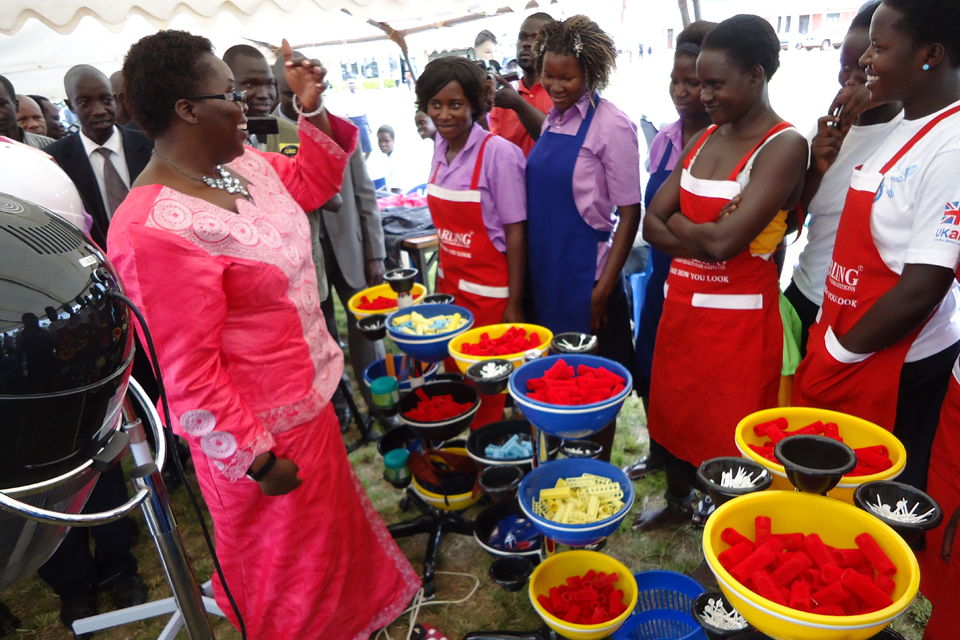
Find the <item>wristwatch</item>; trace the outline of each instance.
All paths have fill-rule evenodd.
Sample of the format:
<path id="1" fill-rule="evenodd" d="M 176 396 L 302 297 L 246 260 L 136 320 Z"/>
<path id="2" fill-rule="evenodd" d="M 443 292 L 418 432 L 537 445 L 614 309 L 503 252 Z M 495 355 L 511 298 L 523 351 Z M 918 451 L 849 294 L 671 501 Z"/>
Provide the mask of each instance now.
<path id="1" fill-rule="evenodd" d="M 246 476 L 255 482 L 259 482 L 270 472 L 277 462 L 277 456 L 272 451 L 268 451 L 268 459 L 264 465 L 259 470 L 255 472 L 250 469 L 247 469 Z"/>

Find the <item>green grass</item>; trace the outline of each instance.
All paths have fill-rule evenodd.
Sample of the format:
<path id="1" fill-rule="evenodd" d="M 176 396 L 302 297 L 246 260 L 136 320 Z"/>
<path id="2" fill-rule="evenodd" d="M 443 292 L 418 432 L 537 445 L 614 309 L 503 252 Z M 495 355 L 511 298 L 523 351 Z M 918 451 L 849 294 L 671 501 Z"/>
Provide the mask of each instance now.
<path id="1" fill-rule="evenodd" d="M 418 620 L 434 625 L 453 640 L 461 638 L 470 631 L 536 629 L 541 622 L 533 611 L 525 591 L 507 593 L 495 586 L 486 576 L 492 558 L 469 537 L 451 535 L 444 539 L 438 559 L 438 570 L 469 573 L 480 578 L 480 587 L 472 599 L 462 605 L 426 607 Z M 691 573 L 703 560 L 700 530 L 686 525 L 645 534 L 631 531 L 632 513 L 609 539 L 605 551 L 635 571 L 659 568 Z M 52 591 L 34 576 L 24 580 L 3 595 L 3 599 L 22 620 L 22 628 L 8 637 L 35 640 L 67 640 L 72 637 L 58 622 L 59 603 Z M 398 508 L 400 493 L 381 480 L 383 461 L 372 445 L 352 453 L 349 457 L 374 505 L 388 525 L 411 516 Z M 626 402 L 618 420 L 618 430 L 612 455 L 613 464 L 621 466 L 635 460 L 647 450 L 646 418 L 640 401 L 633 397 Z M 175 516 L 197 574 L 202 581 L 208 579 L 213 569 L 197 520 L 182 488 L 173 495 Z M 134 551 L 141 563 L 141 575 L 151 588 L 151 599 L 169 596 L 169 591 L 154 548 L 142 519 L 138 514 L 143 534 Z M 96 638 L 104 640 L 146 640 L 157 637 L 166 622 L 166 618 L 156 618 L 96 634 Z M 920 640 L 932 607 L 922 596 L 893 625 L 909 640 Z M 634 512 L 662 504 L 664 481 L 662 473 L 656 473 L 635 484 L 637 495 Z M 437 579 L 437 600 L 454 600 L 463 597 L 473 585 L 465 578 L 440 575 Z M 399 546 L 417 571 L 421 572 L 427 537 L 421 535 L 399 541 Z M 216 636 L 223 640 L 238 639 L 239 635 L 224 619 L 213 619 Z M 394 639 L 406 636 L 407 615 L 389 628 Z M 336 305 L 338 325 L 345 337 L 345 315 L 338 301 Z M 100 610 L 110 610 L 109 597 L 99 594 Z M 477 504 L 466 513 L 473 518 L 482 508 Z M 358 434 L 350 431 L 345 440 L 352 441 Z M 186 632 L 181 632 L 178 639 L 187 639 Z"/>

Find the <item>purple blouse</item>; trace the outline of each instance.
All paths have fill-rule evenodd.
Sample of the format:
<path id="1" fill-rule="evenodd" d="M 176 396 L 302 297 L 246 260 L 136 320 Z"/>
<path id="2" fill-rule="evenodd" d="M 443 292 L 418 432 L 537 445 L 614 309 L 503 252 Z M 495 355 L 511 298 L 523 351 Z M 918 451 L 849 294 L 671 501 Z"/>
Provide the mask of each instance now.
<path id="1" fill-rule="evenodd" d="M 526 206 L 525 159 L 519 147 L 494 134 L 486 146 L 478 186 L 481 196 L 481 208 L 484 224 L 493 245 L 501 252 L 506 252 L 506 241 L 504 225 L 526 221 Z M 441 136 L 437 136 L 430 172 L 430 178 L 436 173 L 435 184 L 446 189 L 457 190 L 466 190 L 470 188 L 479 150 L 488 132 L 475 123 L 465 146 L 448 165 L 446 156 L 450 144 Z"/>
<path id="2" fill-rule="evenodd" d="M 670 155 L 666 168 L 672 171 L 678 162 L 683 150 L 682 120 L 678 120 L 673 123 L 663 126 L 651 143 L 649 157 L 649 170 L 651 174 L 658 169 L 665 153 L 669 151 Z"/>
<path id="3" fill-rule="evenodd" d="M 575 203 L 584 221 L 594 229 L 611 233 L 611 238 L 599 244 L 595 278 L 599 279 L 606 262 L 612 242 L 612 234 L 620 218 L 614 208 L 642 203 L 639 142 L 636 126 L 623 112 L 602 97 L 597 104 L 594 116 L 575 165 L 572 184 Z M 561 114 L 554 106 L 547 115 L 542 131 L 566 135 L 575 135 L 589 108 L 589 95 L 585 93 L 575 105 Z"/>

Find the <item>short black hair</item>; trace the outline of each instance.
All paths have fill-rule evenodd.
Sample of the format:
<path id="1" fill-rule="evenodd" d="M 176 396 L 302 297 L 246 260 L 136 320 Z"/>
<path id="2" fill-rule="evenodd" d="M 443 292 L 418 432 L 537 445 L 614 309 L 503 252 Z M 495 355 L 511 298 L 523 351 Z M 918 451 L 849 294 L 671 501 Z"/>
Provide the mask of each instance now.
<path id="1" fill-rule="evenodd" d="M 377 131 L 377 136 L 381 133 L 385 133 L 389 134 L 392 139 L 396 138 L 394 129 L 389 125 L 381 125 Z"/>
<path id="2" fill-rule="evenodd" d="M 252 46 L 244 44 L 238 44 L 227 49 L 222 56 L 222 60 L 232 69 L 237 59 L 241 57 L 249 57 L 249 58 L 265 60 L 264 54 L 258 49 Z"/>
<path id="3" fill-rule="evenodd" d="M 960 67 L 960 3 L 955 0 L 884 0 L 883 3 L 900 13 L 902 17 L 895 23 L 896 28 L 909 34 L 918 46 L 938 43 L 944 46 L 953 68 Z"/>
<path id="4" fill-rule="evenodd" d="M 44 102 L 48 103 L 53 104 L 47 97 L 33 94 L 29 94 L 28 96 L 35 101 L 39 105 L 42 110 L 43 108 L 43 104 Z"/>
<path id="5" fill-rule="evenodd" d="M 197 94 L 208 72 L 203 59 L 208 54 L 213 54 L 213 45 L 207 38 L 176 30 L 164 30 L 143 38 L 133 45 L 125 56 L 123 70 L 125 80 L 126 98 L 131 109 L 134 120 L 150 138 L 155 138 L 162 134 L 170 124 L 174 108 L 178 100 Z"/>
<path id="6" fill-rule="evenodd" d="M 770 23 L 757 15 L 740 14 L 723 21 L 711 30 L 704 39 L 702 48 L 717 51 L 723 51 L 739 66 L 746 71 L 758 65 L 762 67 L 769 82 L 779 67 L 780 39 Z"/>
<path id="7" fill-rule="evenodd" d="M 693 44 L 702 47 L 705 38 L 717 25 L 717 23 L 704 20 L 699 20 L 691 23 L 678 34 L 676 40 L 676 45 L 688 44 Z"/>
<path id="8" fill-rule="evenodd" d="M 881 0 L 875 0 L 864 5 L 852 20 L 850 25 L 848 31 L 865 29 L 869 30 L 873 15 L 881 4 Z"/>
<path id="9" fill-rule="evenodd" d="M 498 44 L 497 38 L 491 31 L 487 30 L 483 30 L 476 36 L 475 41 L 474 47 L 478 46 L 483 43 L 491 40 L 494 44 Z"/>
<path id="10" fill-rule="evenodd" d="M 17 100 L 16 96 L 16 92 L 12 83 L 9 79 L 2 75 L 0 75 L 0 82 L 8 93 L 10 100 L 15 102 Z"/>
<path id="11" fill-rule="evenodd" d="M 471 105 L 474 121 L 478 120 L 486 111 L 484 100 L 486 93 L 486 75 L 480 66 L 465 58 L 454 56 L 448 56 L 435 59 L 427 64 L 416 83 L 417 109 L 428 113 L 428 102 L 449 83 L 455 81 L 459 83 L 467 100 Z"/>

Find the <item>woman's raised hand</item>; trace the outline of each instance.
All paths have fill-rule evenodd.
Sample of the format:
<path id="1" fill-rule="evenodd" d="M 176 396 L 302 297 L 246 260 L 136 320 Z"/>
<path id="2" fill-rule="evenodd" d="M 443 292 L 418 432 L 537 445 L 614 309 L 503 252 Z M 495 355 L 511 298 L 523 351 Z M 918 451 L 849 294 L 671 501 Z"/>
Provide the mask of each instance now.
<path id="1" fill-rule="evenodd" d="M 303 111 L 308 113 L 315 111 L 320 104 L 322 98 L 322 94 L 328 86 L 324 79 L 327 72 L 325 68 L 306 59 L 300 59 L 294 60 L 292 49 L 287 40 L 283 39 L 280 52 L 285 62 L 285 72 L 287 84 L 299 99 Z"/>

